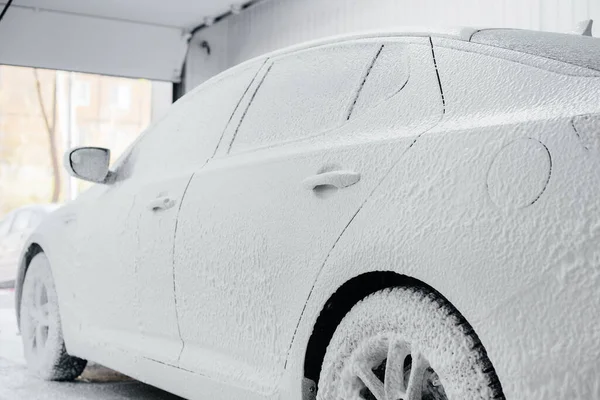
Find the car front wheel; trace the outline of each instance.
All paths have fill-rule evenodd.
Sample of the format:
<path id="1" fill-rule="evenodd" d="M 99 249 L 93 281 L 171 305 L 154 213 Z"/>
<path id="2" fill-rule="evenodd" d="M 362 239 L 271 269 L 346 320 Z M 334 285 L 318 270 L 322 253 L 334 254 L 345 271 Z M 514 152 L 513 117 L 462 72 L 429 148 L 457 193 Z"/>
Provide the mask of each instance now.
<path id="1" fill-rule="evenodd" d="M 408 287 L 398 287 L 377 292 L 367 297 L 353 307 L 343 319 L 337 328 L 326 351 L 318 386 L 317 400 L 355 399 L 372 400 L 479 400 L 504 399 L 500 383 L 481 343 L 467 322 L 453 306 L 440 295 L 429 289 Z"/>
<path id="2" fill-rule="evenodd" d="M 30 371 L 45 380 L 73 380 L 81 374 L 85 367 L 87 362 L 81 359 L 67 354 L 63 338 L 58 306 L 58 300 L 48 259 L 44 253 L 39 253 L 32 259 L 27 271 L 23 285 L 20 314 L 20 327 L 24 350 L 24 354 Z"/>

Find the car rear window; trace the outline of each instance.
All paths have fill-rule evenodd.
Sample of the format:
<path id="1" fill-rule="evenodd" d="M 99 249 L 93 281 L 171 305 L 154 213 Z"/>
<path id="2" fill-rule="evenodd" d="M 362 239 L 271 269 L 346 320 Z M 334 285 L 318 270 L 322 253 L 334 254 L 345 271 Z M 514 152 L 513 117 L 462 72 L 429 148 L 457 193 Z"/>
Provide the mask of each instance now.
<path id="1" fill-rule="evenodd" d="M 590 69 L 600 72 L 600 38 L 570 34 L 509 29 L 487 29 L 476 32 L 471 38 L 471 42 L 498 47 L 547 58 Z"/>

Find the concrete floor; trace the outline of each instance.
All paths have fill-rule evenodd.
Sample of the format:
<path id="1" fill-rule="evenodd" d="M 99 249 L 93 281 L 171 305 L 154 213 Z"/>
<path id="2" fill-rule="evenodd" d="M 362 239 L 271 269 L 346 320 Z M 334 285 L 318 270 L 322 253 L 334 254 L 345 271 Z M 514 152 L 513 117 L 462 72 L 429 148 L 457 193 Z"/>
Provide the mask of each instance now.
<path id="1" fill-rule="evenodd" d="M 179 397 L 172 395 L 153 387 L 134 380 L 98 365 L 90 365 L 79 379 L 74 382 L 67 383 L 59 382 L 45 382 L 28 374 L 23 356 L 21 340 L 16 327 L 16 319 L 14 311 L 14 291 L 1 289 L 0 294 L 0 400 L 132 400 L 136 399 L 153 400 L 184 400 Z"/>

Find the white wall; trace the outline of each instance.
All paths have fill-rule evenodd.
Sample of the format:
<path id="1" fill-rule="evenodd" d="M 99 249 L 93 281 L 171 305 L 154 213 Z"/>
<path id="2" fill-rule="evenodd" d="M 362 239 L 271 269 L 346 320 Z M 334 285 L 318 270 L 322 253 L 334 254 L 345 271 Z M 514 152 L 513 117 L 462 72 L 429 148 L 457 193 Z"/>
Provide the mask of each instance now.
<path id="1" fill-rule="evenodd" d="M 360 30 L 369 30 L 399 26 L 451 26 L 460 25 L 490 27 L 513 27 L 552 31 L 570 31 L 579 20 L 593 18 L 600 24 L 600 0 L 266 0 L 238 14 L 228 17 L 210 27 L 198 31 L 192 39 L 186 62 L 185 83 L 187 91 L 215 74 L 252 57 L 299 42 L 331 35 Z M 212 50 L 209 56 L 199 44 L 206 40 Z M 595 37 L 600 34 L 600 25 L 595 29 Z"/>

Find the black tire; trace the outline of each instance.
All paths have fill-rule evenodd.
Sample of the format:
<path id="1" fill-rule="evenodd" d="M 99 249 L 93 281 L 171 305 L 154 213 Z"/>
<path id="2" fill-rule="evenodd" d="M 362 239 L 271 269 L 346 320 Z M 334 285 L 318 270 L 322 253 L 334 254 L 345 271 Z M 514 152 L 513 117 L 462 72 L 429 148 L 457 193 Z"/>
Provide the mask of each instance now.
<path id="1" fill-rule="evenodd" d="M 29 370 L 34 374 L 45 380 L 58 381 L 68 381 L 77 378 L 83 371 L 87 363 L 86 360 L 71 356 L 67 352 L 63 338 L 56 291 L 48 259 L 44 253 L 38 253 L 31 261 L 27 271 L 23 285 L 20 314 L 20 328 L 23 341 L 24 351 Z"/>
<path id="2" fill-rule="evenodd" d="M 411 400 L 481 400 L 504 399 L 500 382 L 482 344 L 470 325 L 454 307 L 440 295 L 426 288 L 399 287 L 376 292 L 356 304 L 343 319 L 337 328 L 326 351 L 319 380 L 317 400 L 338 400 L 344 398 L 374 400 L 396 399 Z"/>

